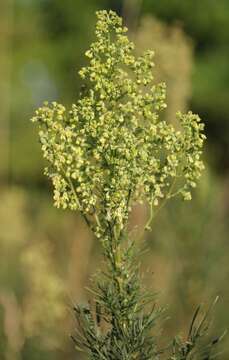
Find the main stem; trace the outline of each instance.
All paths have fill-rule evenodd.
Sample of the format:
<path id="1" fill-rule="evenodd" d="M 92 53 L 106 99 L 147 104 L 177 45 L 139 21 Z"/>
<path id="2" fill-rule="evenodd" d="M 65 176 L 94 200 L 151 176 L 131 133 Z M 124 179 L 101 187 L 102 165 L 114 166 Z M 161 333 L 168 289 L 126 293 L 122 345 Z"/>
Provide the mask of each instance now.
<path id="1" fill-rule="evenodd" d="M 83 306 L 78 305 L 75 309 L 78 323 L 77 336 L 75 340 L 77 346 L 86 348 L 92 360 L 146 360 L 153 359 L 157 353 L 157 348 L 155 342 L 155 336 L 152 336 L 152 329 L 162 310 L 155 308 L 153 303 L 150 308 L 146 305 L 152 301 L 152 294 L 147 292 L 142 288 L 139 273 L 139 267 L 137 259 L 138 252 L 135 249 L 135 243 L 128 238 L 127 224 L 122 230 L 116 222 L 107 222 L 102 224 L 104 229 L 102 241 L 101 241 L 105 263 L 105 269 L 97 274 L 97 281 L 94 290 L 95 299 L 94 300 L 95 305 Z"/>
<path id="2" fill-rule="evenodd" d="M 147 359 L 145 352 L 148 348 L 148 342 L 149 340 L 147 332 L 151 326 L 155 318 L 152 314 L 153 310 L 149 311 L 148 318 L 149 322 L 146 321 L 147 317 L 144 317 L 143 310 L 150 297 L 141 289 L 139 277 L 139 268 L 138 263 L 135 258 L 135 251 L 134 244 L 129 241 L 127 232 L 123 231 L 118 231 L 115 227 L 110 226 L 109 238 L 104 248 L 104 254 L 107 266 L 104 285 L 102 291 L 103 304 L 106 322 L 110 322 L 111 327 L 109 335 L 111 351 L 116 355 L 110 359 L 125 359 L 124 353 L 127 359 Z M 150 345 L 149 353 L 153 350 Z M 144 344 L 147 346 L 139 346 Z"/>

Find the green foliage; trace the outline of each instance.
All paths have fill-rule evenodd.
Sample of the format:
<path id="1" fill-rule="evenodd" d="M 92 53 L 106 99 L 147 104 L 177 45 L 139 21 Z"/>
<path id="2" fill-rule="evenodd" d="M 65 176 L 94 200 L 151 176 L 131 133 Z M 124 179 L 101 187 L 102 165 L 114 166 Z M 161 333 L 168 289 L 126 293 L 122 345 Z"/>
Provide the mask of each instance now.
<path id="1" fill-rule="evenodd" d="M 97 289 L 93 290 L 96 302 L 94 307 L 76 306 L 75 311 L 79 330 L 74 338 L 77 348 L 83 346 L 87 349 L 91 359 L 151 359 L 155 357 L 157 353 L 156 337 L 151 335 L 150 330 L 156 326 L 158 318 L 162 315 L 162 309 L 154 307 L 155 305 L 149 306 L 149 311 L 143 312 L 148 302 L 152 301 L 152 295 L 146 291 L 141 291 L 138 267 L 134 254 L 134 246 L 130 245 L 118 254 L 119 259 L 109 259 L 106 271 L 101 273 L 97 274 Z"/>
<path id="2" fill-rule="evenodd" d="M 74 339 L 78 348 L 86 350 L 90 359 L 137 359 L 141 360 L 161 358 L 161 354 L 172 360 L 199 359 L 212 359 L 209 351 L 204 358 L 196 348 L 196 338 L 205 334 L 207 327 L 200 325 L 193 331 L 196 315 L 191 326 L 190 334 L 186 342 L 175 340 L 173 354 L 169 357 L 166 351 L 159 348 L 158 321 L 161 317 L 163 311 L 155 305 L 151 306 L 152 295 L 142 289 L 136 257 L 135 243 L 128 238 L 128 220 L 133 204 L 146 201 L 150 208 L 150 216 L 145 228 L 148 229 L 156 208 L 164 205 L 167 200 L 179 194 L 186 200 L 191 200 L 191 189 L 195 186 L 203 168 L 201 157 L 204 139 L 203 126 L 198 116 L 191 113 L 185 114 L 177 113 L 177 119 L 180 125 L 178 130 L 160 118 L 161 113 L 165 106 L 165 84 L 153 84 L 153 51 L 147 51 L 141 56 L 135 57 L 133 53 L 134 47 L 125 34 L 127 30 L 122 24 L 122 20 L 113 12 L 100 11 L 97 13 L 96 40 L 86 53 L 90 64 L 79 72 L 81 77 L 91 85 L 68 112 L 63 105 L 53 102 L 50 106 L 47 102 L 36 113 L 32 120 L 38 123 L 40 141 L 44 157 L 49 164 L 45 172 L 52 180 L 54 187 L 54 204 L 58 207 L 79 210 L 96 237 L 100 239 L 106 264 L 104 271 L 97 275 L 96 287 L 92 290 L 95 296 L 95 306 L 75 306 L 75 314 L 78 322 L 77 333 Z"/>
<path id="3" fill-rule="evenodd" d="M 200 314 L 201 306 L 198 306 L 193 316 L 189 330 L 186 340 L 185 340 L 180 337 L 176 337 L 173 342 L 172 356 L 168 360 L 182 360 L 191 359 L 204 360 L 208 360 L 218 357 L 216 356 L 220 354 L 215 353 L 215 348 L 218 343 L 222 340 L 226 332 L 224 332 L 221 336 L 213 338 L 211 341 L 206 344 L 203 340 L 205 337 L 209 328 L 210 323 L 208 318 L 211 314 L 212 309 L 219 299 L 217 297 L 208 310 L 202 315 Z"/>

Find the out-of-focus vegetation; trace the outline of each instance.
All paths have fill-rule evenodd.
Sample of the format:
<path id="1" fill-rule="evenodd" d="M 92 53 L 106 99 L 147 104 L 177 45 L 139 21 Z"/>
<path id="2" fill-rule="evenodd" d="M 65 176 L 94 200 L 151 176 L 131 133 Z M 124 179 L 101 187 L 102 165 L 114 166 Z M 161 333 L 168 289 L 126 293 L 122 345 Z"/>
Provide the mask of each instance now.
<path id="1" fill-rule="evenodd" d="M 57 267 L 57 258 L 54 246 L 49 240 L 44 230 L 47 220 L 36 209 L 32 210 L 27 193 L 20 188 L 1 189 L 0 221 L 1 231 L 0 239 L 1 281 L 0 302 L 2 311 L 1 328 L 5 336 L 5 344 L 1 348 L 2 358 L 17 359 L 19 353 L 26 357 L 28 353 L 31 357 L 30 349 L 35 352 L 36 346 L 40 357 L 44 349 L 60 348 L 63 343 L 60 328 L 65 318 L 67 309 L 64 303 L 66 296 L 66 286 Z M 39 211 L 45 212 L 45 208 L 40 204 Z M 43 225 L 38 224 L 41 220 Z"/>
<path id="2" fill-rule="evenodd" d="M 174 25 L 168 26 L 154 17 L 148 15 L 141 18 L 139 27 L 133 32 L 133 37 L 137 48 L 137 52 L 140 53 L 148 48 L 155 49 L 155 56 L 154 61 L 156 66 L 154 73 L 155 82 L 165 82 L 167 89 L 166 104 L 167 102 L 166 121 L 175 121 L 175 116 L 178 109 L 182 112 L 186 111 L 187 109 L 191 94 L 191 81 L 190 83 L 193 60 L 193 46 L 190 38 L 188 38 L 179 26 Z"/>
<path id="3" fill-rule="evenodd" d="M 195 58 L 193 76 L 193 89 L 191 103 L 194 110 L 202 114 L 204 118 L 208 119 L 207 123 L 207 127 L 209 135 L 212 161 L 221 171 L 225 171 L 224 167 L 228 166 L 228 156 L 229 142 L 228 138 L 229 128 L 228 122 L 229 108 L 227 104 L 227 100 L 229 95 L 228 80 L 228 65 L 227 67 L 229 52 L 229 4 L 227 0 L 214 1 L 206 0 L 201 1 L 195 0 L 182 1 L 176 0 L 144 0 L 142 3 L 143 12 L 152 12 L 161 19 L 169 23 L 178 22 L 185 31 L 193 40 L 195 47 Z"/>
<path id="4" fill-rule="evenodd" d="M 199 1 L 157 0 L 127 1 L 93 0 L 86 1 L 2 0 L 0 14 L 1 50 L 0 65 L 1 80 L 0 119 L 1 162 L 0 249 L 0 358 L 12 360 L 17 359 L 73 359 L 75 353 L 68 336 L 74 326 L 70 309 L 73 301 L 86 301 L 85 286 L 99 258 L 99 250 L 78 218 L 67 212 L 57 212 L 51 205 L 49 187 L 41 173 L 42 161 L 34 130 L 28 120 L 34 109 L 45 99 L 51 100 L 58 99 L 68 104 L 76 99 L 81 85 L 77 72 L 84 62 L 84 53 L 92 39 L 95 19 L 94 14 L 96 9 L 109 8 L 125 13 L 127 23 L 136 17 L 132 34 L 138 44 L 138 50 L 151 47 L 155 52 L 155 78 L 168 82 L 168 101 L 172 112 L 165 115 L 174 120 L 174 110 L 190 107 L 201 115 L 206 125 L 208 147 L 205 156 L 209 165 L 191 204 L 186 204 L 176 201 L 166 210 L 162 210 L 154 222 L 153 235 L 148 240 L 151 249 L 142 260 L 145 268 L 149 269 L 147 280 L 153 288 L 162 292 L 160 298 L 176 315 L 165 324 L 165 331 L 171 334 L 179 321 L 180 329 L 190 318 L 193 308 L 201 301 L 207 301 L 219 294 L 221 299 L 215 318 L 215 326 L 220 331 L 229 325 L 228 307 L 229 303 L 228 268 L 229 253 L 228 234 L 229 193 L 228 188 L 228 135 L 229 95 L 228 68 L 229 4 L 227 0 L 213 2 L 209 0 Z M 137 208 L 133 216 L 133 228 L 145 216 L 143 208 Z M 229 347 L 229 340 L 225 339 L 225 348 Z M 221 358 L 226 360 L 229 356 L 225 353 Z"/>

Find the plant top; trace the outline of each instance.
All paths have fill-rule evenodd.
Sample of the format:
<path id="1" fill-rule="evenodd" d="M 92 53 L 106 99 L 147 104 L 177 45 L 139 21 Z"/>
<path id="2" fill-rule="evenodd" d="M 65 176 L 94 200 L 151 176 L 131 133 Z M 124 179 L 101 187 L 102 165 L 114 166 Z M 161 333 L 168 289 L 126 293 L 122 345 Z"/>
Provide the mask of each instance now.
<path id="1" fill-rule="evenodd" d="M 134 44 L 126 37 L 127 28 L 122 26 L 122 19 L 112 11 L 97 11 L 96 39 L 85 54 L 90 63 L 79 71 L 81 78 L 85 79 L 88 89 L 68 112 L 63 105 L 53 102 L 49 105 L 46 101 L 43 107 L 39 108 L 32 120 L 38 123 L 40 129 L 39 134 L 44 158 L 49 162 L 45 172 L 52 180 L 54 187 L 54 206 L 80 211 L 89 222 L 98 238 L 107 232 L 108 223 L 114 225 L 118 233 L 124 228 L 133 202 L 147 201 L 152 209 L 158 206 L 160 202 L 180 194 L 186 200 L 191 200 L 191 190 L 195 185 L 204 167 L 201 159 L 202 148 L 205 137 L 203 133 L 204 126 L 197 115 L 190 112 L 186 114 L 178 113 L 179 129 L 175 129 L 173 125 L 161 119 L 161 113 L 166 107 L 166 88 L 164 83 L 155 84 L 153 76 L 153 51 L 146 51 L 139 57 L 134 56 Z"/>

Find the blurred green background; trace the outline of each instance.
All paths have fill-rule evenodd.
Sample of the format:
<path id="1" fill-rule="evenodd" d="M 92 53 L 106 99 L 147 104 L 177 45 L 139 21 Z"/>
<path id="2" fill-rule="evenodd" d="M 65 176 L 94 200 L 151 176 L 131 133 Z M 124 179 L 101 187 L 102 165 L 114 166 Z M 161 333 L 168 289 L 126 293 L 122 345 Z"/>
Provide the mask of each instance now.
<path id="1" fill-rule="evenodd" d="M 185 0 L 28 0 L 1 0 L 0 9 L 0 172 L 0 360 L 43 360 L 84 359 L 75 350 L 69 336 L 75 326 L 71 308 L 74 302 L 86 302 L 88 295 L 85 288 L 100 262 L 100 247 L 92 238 L 77 214 L 66 211 L 58 211 L 52 207 L 52 190 L 42 173 L 43 163 L 36 132 L 29 120 L 35 108 L 45 100 L 55 100 L 68 104 L 75 102 L 82 84 L 77 72 L 85 62 L 84 53 L 93 38 L 96 9 L 112 9 L 122 15 L 130 30 L 130 36 L 136 43 L 136 52 L 139 53 L 146 48 L 155 49 L 155 80 L 167 81 L 168 90 L 166 120 L 174 122 L 175 111 L 189 109 L 199 113 L 205 123 L 208 139 L 204 155 L 207 168 L 190 204 L 177 200 L 171 202 L 155 219 L 152 232 L 147 239 L 150 250 L 142 260 L 143 270 L 147 270 L 145 282 L 159 293 L 159 302 L 169 306 L 170 319 L 165 323 L 164 335 L 185 334 L 194 308 L 200 302 L 210 303 L 216 295 L 220 295 L 220 302 L 216 310 L 212 331 L 217 334 L 229 327 L 229 243 L 228 239 L 229 193 L 229 10 L 229 0 Z M 135 207 L 131 221 L 133 227 L 144 223 L 145 207 Z M 222 347 L 229 349 L 229 336 Z M 226 351 L 220 359 L 229 359 Z"/>

